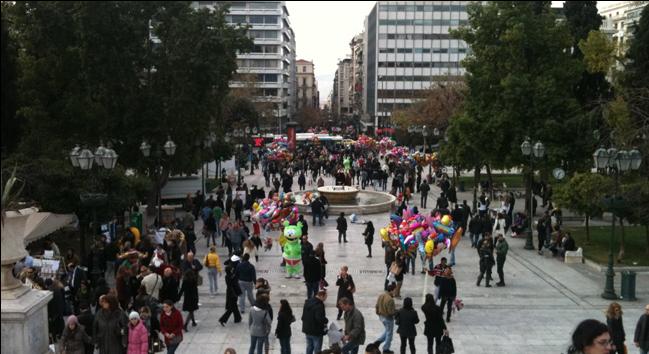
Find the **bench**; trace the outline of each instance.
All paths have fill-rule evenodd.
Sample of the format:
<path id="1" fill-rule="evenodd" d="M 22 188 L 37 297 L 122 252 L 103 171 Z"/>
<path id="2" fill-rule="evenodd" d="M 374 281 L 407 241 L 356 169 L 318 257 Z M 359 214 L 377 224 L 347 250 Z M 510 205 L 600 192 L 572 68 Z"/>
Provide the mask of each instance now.
<path id="1" fill-rule="evenodd" d="M 568 264 L 583 263 L 583 250 L 580 246 L 576 251 L 566 251 L 565 254 L 564 259 L 564 263 Z"/>

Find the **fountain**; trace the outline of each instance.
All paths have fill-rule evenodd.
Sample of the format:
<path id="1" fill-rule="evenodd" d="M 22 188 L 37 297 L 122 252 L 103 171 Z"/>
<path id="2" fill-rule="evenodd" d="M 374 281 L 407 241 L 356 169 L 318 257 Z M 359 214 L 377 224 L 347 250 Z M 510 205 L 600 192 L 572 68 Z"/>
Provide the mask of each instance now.
<path id="1" fill-rule="evenodd" d="M 342 212 L 349 214 L 355 213 L 358 214 L 372 214 L 376 213 L 387 212 L 391 210 L 397 198 L 390 194 L 371 190 L 361 190 L 357 187 L 351 186 L 325 186 L 309 192 L 321 194 L 326 197 L 329 202 L 329 207 L 328 212 L 330 216 Z M 296 201 L 295 205 L 297 206 L 300 213 L 307 214 L 311 213 L 311 209 L 308 202 L 305 198 L 308 191 L 293 192 Z"/>

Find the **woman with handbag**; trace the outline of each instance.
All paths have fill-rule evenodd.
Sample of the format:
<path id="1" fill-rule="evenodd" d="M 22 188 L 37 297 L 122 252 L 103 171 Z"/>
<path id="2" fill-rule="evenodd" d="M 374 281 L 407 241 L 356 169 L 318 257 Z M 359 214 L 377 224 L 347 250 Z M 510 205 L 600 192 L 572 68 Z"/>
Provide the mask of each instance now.
<path id="1" fill-rule="evenodd" d="M 187 317 L 184 324 L 184 330 L 188 333 L 188 325 L 191 318 L 193 328 L 197 325 L 195 321 L 194 313 L 198 308 L 198 303 L 199 299 L 198 294 L 198 290 L 197 275 L 193 270 L 189 269 L 184 274 L 182 283 L 178 298 L 184 295 L 183 302 L 183 311 L 187 311 L 188 313 Z"/>
<path id="2" fill-rule="evenodd" d="M 326 276 L 326 266 L 327 262 L 325 258 L 324 244 L 321 242 L 317 244 L 317 245 L 314 252 L 316 257 L 320 261 L 321 271 L 321 282 L 320 287 L 321 289 L 327 287 L 328 285 L 327 281 L 325 280 Z"/>
<path id="3" fill-rule="evenodd" d="M 279 340 L 281 348 L 281 354 L 290 354 L 291 352 L 290 337 L 291 339 L 291 324 L 296 320 L 291 309 L 290 305 L 286 299 L 282 299 L 280 302 L 280 308 L 278 314 L 278 319 L 275 334 Z"/>
<path id="4" fill-rule="evenodd" d="M 167 354 L 174 354 L 183 339 L 182 328 L 183 330 L 183 321 L 181 313 L 174 306 L 172 300 L 165 300 L 163 306 L 163 310 L 160 316 L 160 322 L 161 332 L 163 335 L 165 340 L 165 344 L 167 348 Z"/>
<path id="5" fill-rule="evenodd" d="M 623 313 L 620 304 L 616 302 L 612 302 L 609 306 L 606 313 L 607 321 L 607 325 L 611 338 L 616 349 L 610 352 L 612 354 L 625 354 L 625 333 L 622 318 Z"/>
<path id="6" fill-rule="evenodd" d="M 336 285 L 339 287 L 337 297 L 337 304 L 341 298 L 346 298 L 350 300 L 353 305 L 354 302 L 353 295 L 355 292 L 355 285 L 352 276 L 348 272 L 348 266 L 342 266 L 336 282 Z M 338 311 L 337 320 L 340 320 L 343 313 L 343 311 L 338 304 Z"/>
<path id="7" fill-rule="evenodd" d="M 257 299 L 255 304 L 249 313 L 249 326 L 251 341 L 251 345 L 249 350 L 249 354 L 255 354 L 255 350 L 257 354 L 262 354 L 264 344 L 270 332 L 272 323 L 272 318 L 269 312 L 266 308 L 268 307 L 269 297 L 266 295 L 260 295 Z"/>
<path id="8" fill-rule="evenodd" d="M 438 346 L 441 342 L 442 334 L 448 333 L 446 325 L 444 321 L 441 309 L 436 304 L 434 296 L 428 293 L 425 297 L 425 303 L 423 304 L 421 309 L 425 316 L 424 329 L 424 334 L 427 339 L 427 353 L 432 354 L 435 342 Z"/>

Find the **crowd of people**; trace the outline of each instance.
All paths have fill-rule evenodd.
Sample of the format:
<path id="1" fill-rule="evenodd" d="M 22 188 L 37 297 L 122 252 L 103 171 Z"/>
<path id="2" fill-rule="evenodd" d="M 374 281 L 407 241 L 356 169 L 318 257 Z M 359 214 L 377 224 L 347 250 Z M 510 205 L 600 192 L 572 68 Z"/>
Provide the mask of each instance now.
<path id="1" fill-rule="evenodd" d="M 195 314 L 200 309 L 199 290 L 205 274 L 209 280 L 209 296 L 225 295 L 224 313 L 217 321 L 225 327 L 232 316 L 235 324 L 247 320 L 250 340 L 249 353 L 269 353 L 272 328 L 283 353 L 291 353 L 292 326 L 298 315 L 292 307 L 301 306 L 301 331 L 306 339 L 305 353 L 357 353 L 363 346 L 366 353 L 392 353 L 395 328 L 400 340 L 400 353 L 416 352 L 417 323 L 423 321 L 428 353 L 451 353 L 452 344 L 447 326 L 454 312 L 462 308 L 453 269 L 457 261 L 454 250 L 436 264 L 417 252 L 410 254 L 383 241 L 386 276 L 383 291 L 376 300 L 375 313 L 383 328 L 381 335 L 372 341 L 367 339 L 365 315 L 355 305 L 356 284 L 346 265 L 341 266 L 335 280 L 337 319 L 345 324 L 339 329 L 326 317 L 325 302 L 328 297 L 327 263 L 323 242 L 313 246 L 309 241 L 309 227 L 301 214 L 299 219 L 302 224 L 301 257 L 306 296 L 303 304 L 290 304 L 288 299 L 280 299 L 278 313 L 273 312 L 270 281 L 256 275 L 260 252 L 265 243 L 259 223 L 250 217 L 254 202 L 267 196 L 264 187 L 253 186 L 249 189 L 244 180 L 234 181 L 222 173 L 223 178 L 213 194 L 206 198 L 199 192 L 184 201 L 185 215 L 170 229 L 163 230 L 161 239 L 126 231 L 117 241 L 99 237 L 86 258 L 81 260 L 71 252 L 65 255 L 66 272 L 59 278 L 40 279 L 31 268 L 19 263 L 13 273 L 31 286 L 52 291 L 54 296 L 48 305 L 48 323 L 52 341 L 65 353 L 137 354 L 163 351 L 173 354 L 182 342 L 184 335 L 198 325 Z M 478 199 L 476 211 L 465 200 L 460 203 L 451 179 L 440 170 L 425 176 L 423 167 L 359 152 L 349 147 L 315 145 L 299 150 L 291 160 L 274 160 L 258 156 L 269 195 L 292 192 L 294 176 L 298 176 L 299 189 L 324 184 L 323 176 L 330 176 L 339 185 L 357 185 L 388 191 L 388 178 L 393 178 L 389 191 L 399 199 L 393 213 L 401 215 L 414 203 L 413 194 L 420 193 L 420 209 L 428 209 L 428 194 L 435 183 L 441 191 L 430 215 L 449 215 L 469 235 L 471 247 L 477 249 L 479 274 L 475 285 L 491 287 L 492 269 L 496 264 L 499 280 L 495 286 L 505 286 L 504 268 L 509 248 L 507 237 L 523 234 L 529 221 L 525 213 L 514 213 L 515 197 L 511 194 L 503 195 L 499 208 L 493 209 L 485 192 Z M 607 313 L 607 325 L 591 319 L 580 324 L 573 335 L 569 353 L 595 354 L 600 347 L 623 354 L 625 340 L 621 307 L 614 302 Z M 576 249 L 575 240 L 561 228 L 561 212 L 547 200 L 548 209 L 537 223 L 539 254 L 545 248 L 558 256 Z M 405 297 L 398 307 L 405 276 L 415 276 L 418 256 L 421 262 L 421 273 L 434 278 L 432 293 L 427 293 L 419 313 L 410 297 Z M 649 348 L 649 307 L 638 323 L 633 342 L 645 353 Z M 322 226 L 329 215 L 326 197 L 320 196 L 311 200 L 312 226 Z M 348 243 L 347 216 L 343 212 L 335 219 L 339 243 Z M 371 258 L 375 231 L 373 223 L 367 221 L 362 236 Z M 196 246 L 202 234 L 208 253 L 198 260 Z M 227 249 L 227 256 L 222 263 L 218 248 Z M 323 348 L 324 336 L 329 337 L 330 348 Z M 47 248 L 60 250 L 50 240 Z M 203 225 L 197 236 L 195 225 Z"/>

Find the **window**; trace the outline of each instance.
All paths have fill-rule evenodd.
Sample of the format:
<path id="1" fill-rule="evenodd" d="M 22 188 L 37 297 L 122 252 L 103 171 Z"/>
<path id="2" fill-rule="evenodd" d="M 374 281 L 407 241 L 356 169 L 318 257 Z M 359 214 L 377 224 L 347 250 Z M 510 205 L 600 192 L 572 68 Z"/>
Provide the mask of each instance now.
<path id="1" fill-rule="evenodd" d="M 379 53 L 394 53 L 394 48 L 380 48 L 379 51 Z"/>
<path id="2" fill-rule="evenodd" d="M 412 53 L 412 48 L 398 48 L 397 51 L 397 53 Z"/>
<path id="3" fill-rule="evenodd" d="M 226 21 L 230 23 L 237 24 L 247 23 L 246 22 L 246 16 L 242 15 L 229 15 L 227 16 L 226 17 Z"/>
<path id="4" fill-rule="evenodd" d="M 279 3 L 275 2 L 259 2 L 253 1 L 255 2 L 249 2 L 248 5 L 250 9 L 277 9 Z"/>
<path id="5" fill-rule="evenodd" d="M 303 73 L 306 72 L 306 66 L 302 66 L 302 71 Z"/>

